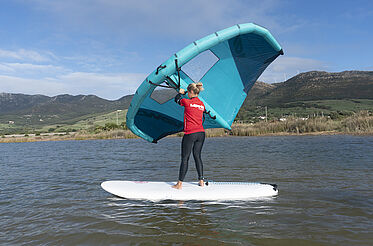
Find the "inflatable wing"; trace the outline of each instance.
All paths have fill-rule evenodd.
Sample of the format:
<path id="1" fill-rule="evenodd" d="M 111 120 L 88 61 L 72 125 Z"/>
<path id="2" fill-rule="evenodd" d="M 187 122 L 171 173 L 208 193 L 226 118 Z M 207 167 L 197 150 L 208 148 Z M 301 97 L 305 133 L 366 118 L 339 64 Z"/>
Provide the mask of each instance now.
<path id="1" fill-rule="evenodd" d="M 283 54 L 282 48 L 268 31 L 264 28 L 254 24 L 250 23 L 234 26 L 217 32 L 192 43 L 172 56 L 149 75 L 137 90 L 131 102 L 127 115 L 126 124 L 133 133 L 146 140 L 155 143 L 160 139 L 168 135 L 183 131 L 183 107 L 173 102 L 179 88 L 186 89 L 189 83 L 201 81 L 205 90 L 199 96 L 209 114 L 205 117 L 204 128 L 225 128 L 230 130 L 233 122 L 248 93 L 258 78 L 271 62 L 275 60 L 278 56 Z M 198 77 L 198 67 L 190 69 L 189 65 L 200 57 L 208 57 L 211 65 L 206 72 L 202 71 L 202 76 Z M 203 66 L 206 59 L 199 59 Z M 169 88 L 159 90 L 159 86 Z"/>

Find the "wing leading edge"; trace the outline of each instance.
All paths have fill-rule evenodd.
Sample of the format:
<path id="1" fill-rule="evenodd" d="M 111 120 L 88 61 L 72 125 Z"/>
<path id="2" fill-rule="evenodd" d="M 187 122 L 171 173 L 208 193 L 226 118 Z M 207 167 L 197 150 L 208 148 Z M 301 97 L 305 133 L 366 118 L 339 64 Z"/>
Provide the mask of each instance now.
<path id="1" fill-rule="evenodd" d="M 204 103 L 206 108 L 216 119 L 206 117 L 204 128 L 230 128 L 238 112 L 248 93 L 256 81 L 270 63 L 283 53 L 282 49 L 268 30 L 255 24 L 249 23 L 234 26 L 217 32 L 194 42 L 175 54 L 149 75 L 137 90 L 131 102 L 127 115 L 127 126 L 135 134 L 150 142 L 156 142 L 165 136 L 183 131 L 183 108 L 172 101 L 178 86 L 185 88 L 194 81 L 183 70 L 182 66 L 203 52 L 211 52 L 219 59 L 204 75 L 200 80 L 204 85 L 205 90 L 201 92 L 199 97 Z M 156 90 L 157 86 L 165 82 L 174 89 Z M 177 64 L 182 68 L 178 70 Z"/>

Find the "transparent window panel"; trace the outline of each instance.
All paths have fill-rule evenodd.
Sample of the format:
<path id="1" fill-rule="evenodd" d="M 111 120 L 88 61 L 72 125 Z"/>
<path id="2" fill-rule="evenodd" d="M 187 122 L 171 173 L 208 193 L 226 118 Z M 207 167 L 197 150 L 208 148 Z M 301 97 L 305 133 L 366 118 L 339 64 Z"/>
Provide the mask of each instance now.
<path id="1" fill-rule="evenodd" d="M 189 76 L 194 82 L 199 82 L 202 78 L 209 70 L 219 59 L 214 53 L 209 50 L 206 50 L 198 55 L 194 58 L 184 65 L 182 67 L 183 72 Z"/>

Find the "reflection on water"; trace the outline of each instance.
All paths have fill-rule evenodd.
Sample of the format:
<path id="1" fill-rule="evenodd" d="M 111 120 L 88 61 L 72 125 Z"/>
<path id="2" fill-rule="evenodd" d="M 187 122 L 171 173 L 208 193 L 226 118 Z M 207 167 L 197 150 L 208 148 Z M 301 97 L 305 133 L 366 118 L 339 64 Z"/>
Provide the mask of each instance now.
<path id="1" fill-rule="evenodd" d="M 207 178 L 216 181 L 245 181 L 275 183 L 279 184 L 279 196 L 257 200 L 228 202 L 166 201 L 156 202 L 128 200 L 114 197 L 101 189 L 100 182 L 107 180 L 129 180 L 176 181 L 179 166 L 180 138 L 168 138 L 155 145 L 141 140 L 76 141 L 9 144 L 0 144 L 0 214 L 1 218 L 0 245 L 37 245 L 41 244 L 60 245 L 156 244 L 221 245 L 370 245 L 373 240 L 373 194 L 372 190 L 373 152 L 373 137 L 341 136 L 320 136 L 314 137 L 208 138 L 202 152 Z M 187 176 L 187 181 L 196 181 L 196 172 L 192 161 Z"/>
<path id="2" fill-rule="evenodd" d="M 276 213 L 274 207 L 267 203 L 271 201 L 253 202 L 184 202 L 166 201 L 157 203 L 142 201 L 129 201 L 124 199 L 114 198 L 109 198 L 107 205 L 111 207 L 110 214 L 101 215 L 122 225 L 126 232 L 137 225 L 141 225 L 141 233 L 145 239 L 149 237 L 167 243 L 176 242 L 198 244 L 200 245 L 218 243 L 235 243 L 239 242 L 243 243 L 247 242 L 247 237 L 252 234 L 248 231 L 256 229 L 258 224 L 254 217 L 259 216 L 270 216 Z M 244 218 L 242 211 L 246 211 Z M 199 240 L 194 239 L 197 235 Z M 139 232 L 135 230 L 135 234 Z"/>

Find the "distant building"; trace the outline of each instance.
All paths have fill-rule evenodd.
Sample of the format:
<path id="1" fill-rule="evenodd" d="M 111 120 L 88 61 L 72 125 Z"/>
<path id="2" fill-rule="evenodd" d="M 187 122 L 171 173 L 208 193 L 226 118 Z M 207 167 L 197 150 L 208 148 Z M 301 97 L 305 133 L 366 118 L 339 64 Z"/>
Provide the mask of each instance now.
<path id="1" fill-rule="evenodd" d="M 15 122 L 13 121 L 9 121 L 8 124 L 15 124 Z"/>

